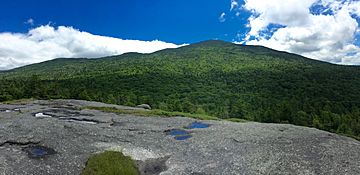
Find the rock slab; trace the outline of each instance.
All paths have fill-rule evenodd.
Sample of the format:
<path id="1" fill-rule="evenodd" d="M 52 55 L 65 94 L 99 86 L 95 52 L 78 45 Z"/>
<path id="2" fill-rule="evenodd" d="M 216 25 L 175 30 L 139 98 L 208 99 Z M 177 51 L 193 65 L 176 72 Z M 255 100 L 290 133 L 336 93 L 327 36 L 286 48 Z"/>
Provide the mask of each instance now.
<path id="1" fill-rule="evenodd" d="M 91 106 L 108 107 L 131 110 L 142 110 L 135 108 L 76 100 L 54 100 L 52 101 L 34 101 L 16 104 L 0 104 L 0 134 L 0 175 L 25 175 L 36 174 L 67 175 L 80 174 L 89 156 L 107 150 L 121 151 L 126 155 L 131 156 L 142 169 L 142 174 L 180 175 L 257 174 L 341 174 L 360 175 L 360 142 L 350 138 L 311 128 L 282 124 L 264 124 L 252 122 L 246 123 L 236 123 L 224 121 L 200 121 L 209 127 L 187 128 L 198 120 L 181 117 L 166 118 L 162 117 L 144 117 L 125 114 L 117 114 L 85 109 L 82 107 Z M 186 131 L 184 139 L 179 139 L 167 133 L 175 129 Z M 31 156 L 29 152 L 41 156 L 37 157 Z M 51 154 L 46 154 L 51 150 Z"/>

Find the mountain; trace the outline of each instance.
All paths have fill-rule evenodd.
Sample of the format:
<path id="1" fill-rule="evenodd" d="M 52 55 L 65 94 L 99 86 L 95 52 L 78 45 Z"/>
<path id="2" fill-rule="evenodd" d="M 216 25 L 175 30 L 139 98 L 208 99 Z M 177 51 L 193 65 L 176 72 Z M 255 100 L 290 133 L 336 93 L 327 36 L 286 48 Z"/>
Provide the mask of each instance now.
<path id="1" fill-rule="evenodd" d="M 144 103 L 150 104 L 154 108 L 172 111 L 205 114 L 225 118 L 238 118 L 262 122 L 285 123 L 314 127 L 325 130 L 344 134 L 356 137 L 360 137 L 360 67 L 337 65 L 310 59 L 297 55 L 285 52 L 281 52 L 260 46 L 252 46 L 238 45 L 221 41 L 212 40 L 198 43 L 175 49 L 167 49 L 150 54 L 129 53 L 121 55 L 96 59 L 70 59 L 62 58 L 31 65 L 0 73 L 0 101 L 24 98 L 65 98 L 91 100 L 132 106 Z"/>

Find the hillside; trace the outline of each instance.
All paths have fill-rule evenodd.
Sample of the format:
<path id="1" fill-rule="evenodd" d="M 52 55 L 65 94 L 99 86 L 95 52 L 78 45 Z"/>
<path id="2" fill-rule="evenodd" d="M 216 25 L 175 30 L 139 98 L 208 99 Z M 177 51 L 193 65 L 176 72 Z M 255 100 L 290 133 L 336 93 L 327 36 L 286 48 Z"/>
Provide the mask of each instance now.
<path id="1" fill-rule="evenodd" d="M 263 122 L 290 123 L 298 125 L 310 126 L 329 131 L 360 137 L 360 66 L 341 66 L 313 60 L 298 55 L 277 51 L 259 46 L 251 46 L 237 45 L 220 41 L 206 41 L 175 49 L 169 49 L 149 54 L 130 53 L 122 55 L 96 59 L 57 59 L 0 73 L 0 101 L 24 98 L 67 98 L 91 100 L 132 106 L 138 104 L 146 103 L 155 108 L 171 111 L 175 111 L 204 114 L 225 118 L 238 118 Z"/>

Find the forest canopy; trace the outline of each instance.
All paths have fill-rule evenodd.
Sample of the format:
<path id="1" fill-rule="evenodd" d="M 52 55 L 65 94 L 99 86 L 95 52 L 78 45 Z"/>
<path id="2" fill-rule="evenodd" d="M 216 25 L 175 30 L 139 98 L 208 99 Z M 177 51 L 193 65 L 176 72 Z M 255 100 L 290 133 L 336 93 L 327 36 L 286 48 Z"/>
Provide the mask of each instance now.
<path id="1" fill-rule="evenodd" d="M 55 99 L 60 98 L 90 100 L 132 106 L 145 103 L 150 104 L 153 108 L 165 110 L 212 115 L 221 118 L 237 118 L 261 122 L 284 123 L 313 127 L 360 138 L 360 67 L 336 65 L 313 60 L 293 54 L 273 50 L 259 46 L 251 46 L 237 45 L 220 41 L 207 41 L 175 49 L 169 49 L 149 54 L 130 53 L 117 56 L 95 59 L 57 59 L 0 73 L 0 101 L 5 101 L 24 98 Z"/>

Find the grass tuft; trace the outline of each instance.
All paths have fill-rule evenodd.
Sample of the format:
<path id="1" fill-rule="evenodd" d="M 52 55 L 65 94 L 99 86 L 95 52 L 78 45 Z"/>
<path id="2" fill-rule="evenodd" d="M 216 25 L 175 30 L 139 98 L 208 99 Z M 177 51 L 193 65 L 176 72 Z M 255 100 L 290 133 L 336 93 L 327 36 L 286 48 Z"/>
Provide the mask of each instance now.
<path id="1" fill-rule="evenodd" d="M 105 152 L 91 156 L 87 162 L 86 166 L 83 171 L 81 175 L 138 175 L 139 173 L 137 168 L 134 162 L 130 157 L 124 156 L 121 152 L 109 151 L 105 151 Z"/>

